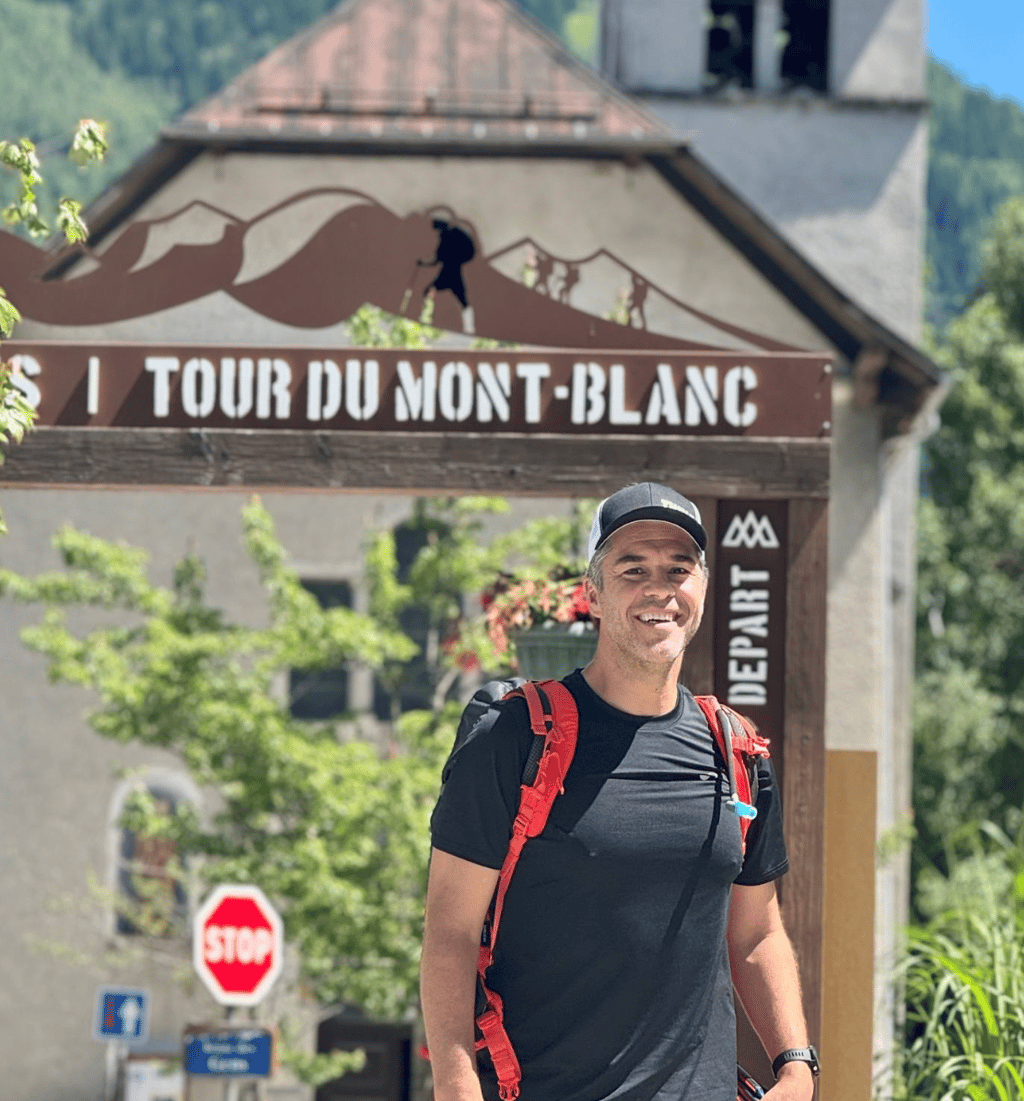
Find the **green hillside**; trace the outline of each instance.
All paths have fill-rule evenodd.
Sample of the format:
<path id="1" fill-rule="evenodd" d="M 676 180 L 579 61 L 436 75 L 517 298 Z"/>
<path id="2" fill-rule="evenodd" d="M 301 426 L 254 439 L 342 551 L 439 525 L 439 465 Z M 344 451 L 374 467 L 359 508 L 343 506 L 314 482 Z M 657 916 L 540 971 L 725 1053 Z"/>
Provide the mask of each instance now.
<path id="1" fill-rule="evenodd" d="M 86 199 L 94 196 L 153 142 L 161 124 L 210 95 L 280 43 L 299 32 L 336 6 L 339 0 L 31 0 L 0 0 L 0 70 L 4 75 L 4 94 L 0 99 L 0 138 L 30 137 L 39 145 L 49 196 L 68 193 Z M 597 0 L 516 0 L 525 9 L 556 34 L 565 30 L 570 46 L 583 56 L 592 57 L 596 44 Z M 110 125 L 111 155 L 105 167 L 81 176 L 63 160 L 63 148 L 77 118 L 93 116 Z M 11 193 L 9 186 L 0 195 L 5 202 Z"/>
<path id="2" fill-rule="evenodd" d="M 928 73 L 928 91 L 931 102 L 928 195 L 927 263 L 928 269 L 927 320 L 940 327 L 960 310 L 978 283 L 981 264 L 981 245 L 996 210 L 1007 197 L 1024 194 L 1024 108 L 1012 100 L 994 98 L 988 92 L 965 85 L 951 69 L 932 60 Z"/>
<path id="3" fill-rule="evenodd" d="M 75 42 L 72 8 L 62 3 L 36 0 L 0 0 L 0 71 L 3 75 L 3 92 L 0 98 L 0 138 L 16 139 L 26 135 L 36 142 L 47 181 L 47 194 L 93 195 L 126 168 L 152 141 L 157 130 L 177 109 L 173 95 L 153 79 L 133 79 L 119 69 L 105 69 Z M 75 170 L 64 155 L 78 118 L 93 117 L 108 123 L 111 148 L 109 159 L 100 169 Z M 12 196 L 14 180 L 4 173 L 1 197 L 5 202 Z"/>

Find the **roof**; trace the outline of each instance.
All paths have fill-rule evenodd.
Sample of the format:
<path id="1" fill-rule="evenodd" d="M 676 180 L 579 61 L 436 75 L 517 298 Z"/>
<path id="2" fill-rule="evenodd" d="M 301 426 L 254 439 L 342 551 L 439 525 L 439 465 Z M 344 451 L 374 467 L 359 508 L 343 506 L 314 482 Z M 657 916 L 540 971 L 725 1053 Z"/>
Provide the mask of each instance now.
<path id="1" fill-rule="evenodd" d="M 222 91 L 183 115 L 167 132 L 174 136 L 211 135 L 393 139 L 544 141 L 664 138 L 670 133 L 662 123 L 576 58 L 542 26 L 508 0 L 348 0 L 236 78 Z"/>

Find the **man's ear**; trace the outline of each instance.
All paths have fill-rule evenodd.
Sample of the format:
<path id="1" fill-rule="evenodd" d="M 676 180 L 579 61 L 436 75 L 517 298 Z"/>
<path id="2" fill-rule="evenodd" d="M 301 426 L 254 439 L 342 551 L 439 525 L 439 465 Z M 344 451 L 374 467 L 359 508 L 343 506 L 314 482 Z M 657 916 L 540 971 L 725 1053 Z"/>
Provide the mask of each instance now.
<path id="1" fill-rule="evenodd" d="M 584 586 L 584 594 L 591 610 L 591 614 L 596 618 L 600 618 L 600 593 L 594 584 L 590 577 L 585 577 L 583 582 Z"/>

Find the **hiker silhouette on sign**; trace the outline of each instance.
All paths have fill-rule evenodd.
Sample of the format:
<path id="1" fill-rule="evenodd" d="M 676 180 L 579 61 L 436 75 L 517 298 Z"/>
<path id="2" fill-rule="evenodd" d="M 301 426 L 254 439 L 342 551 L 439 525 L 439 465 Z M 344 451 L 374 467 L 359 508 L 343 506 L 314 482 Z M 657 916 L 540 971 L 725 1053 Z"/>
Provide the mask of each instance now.
<path id="1" fill-rule="evenodd" d="M 433 260 L 419 260 L 417 264 L 424 267 L 441 266 L 435 280 L 424 290 L 424 297 L 432 292 L 450 290 L 462 306 L 464 332 L 473 333 L 472 308 L 468 301 L 461 267 L 476 256 L 476 247 L 470 235 L 464 230 L 442 218 L 433 218 L 432 225 L 439 237 Z"/>
<path id="2" fill-rule="evenodd" d="M 632 286 L 628 306 L 629 319 L 631 324 L 634 310 L 638 318 L 638 328 L 647 329 L 647 323 L 644 306 L 648 292 L 648 286 L 647 282 L 634 273 L 632 277 Z"/>
<path id="3" fill-rule="evenodd" d="M 569 304 L 571 291 L 580 282 L 580 269 L 578 264 L 572 263 L 566 263 L 564 277 L 559 292 L 559 301 L 565 304 Z"/>
<path id="4" fill-rule="evenodd" d="M 535 267 L 536 277 L 534 288 L 537 292 L 551 296 L 550 281 L 554 273 L 554 259 L 543 251 L 537 250 Z"/>

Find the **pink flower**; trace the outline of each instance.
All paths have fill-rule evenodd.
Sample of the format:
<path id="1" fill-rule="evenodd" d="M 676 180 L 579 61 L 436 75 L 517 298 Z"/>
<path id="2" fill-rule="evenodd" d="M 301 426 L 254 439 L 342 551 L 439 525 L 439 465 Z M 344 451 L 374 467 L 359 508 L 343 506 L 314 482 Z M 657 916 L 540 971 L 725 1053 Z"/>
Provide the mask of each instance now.
<path id="1" fill-rule="evenodd" d="M 584 594 L 584 584 L 577 579 L 561 580 L 529 580 L 518 582 L 502 576 L 481 600 L 486 613 L 488 634 L 497 651 L 503 654 L 508 651 L 508 630 L 527 629 L 549 622 L 566 623 L 590 621 L 589 605 Z"/>

